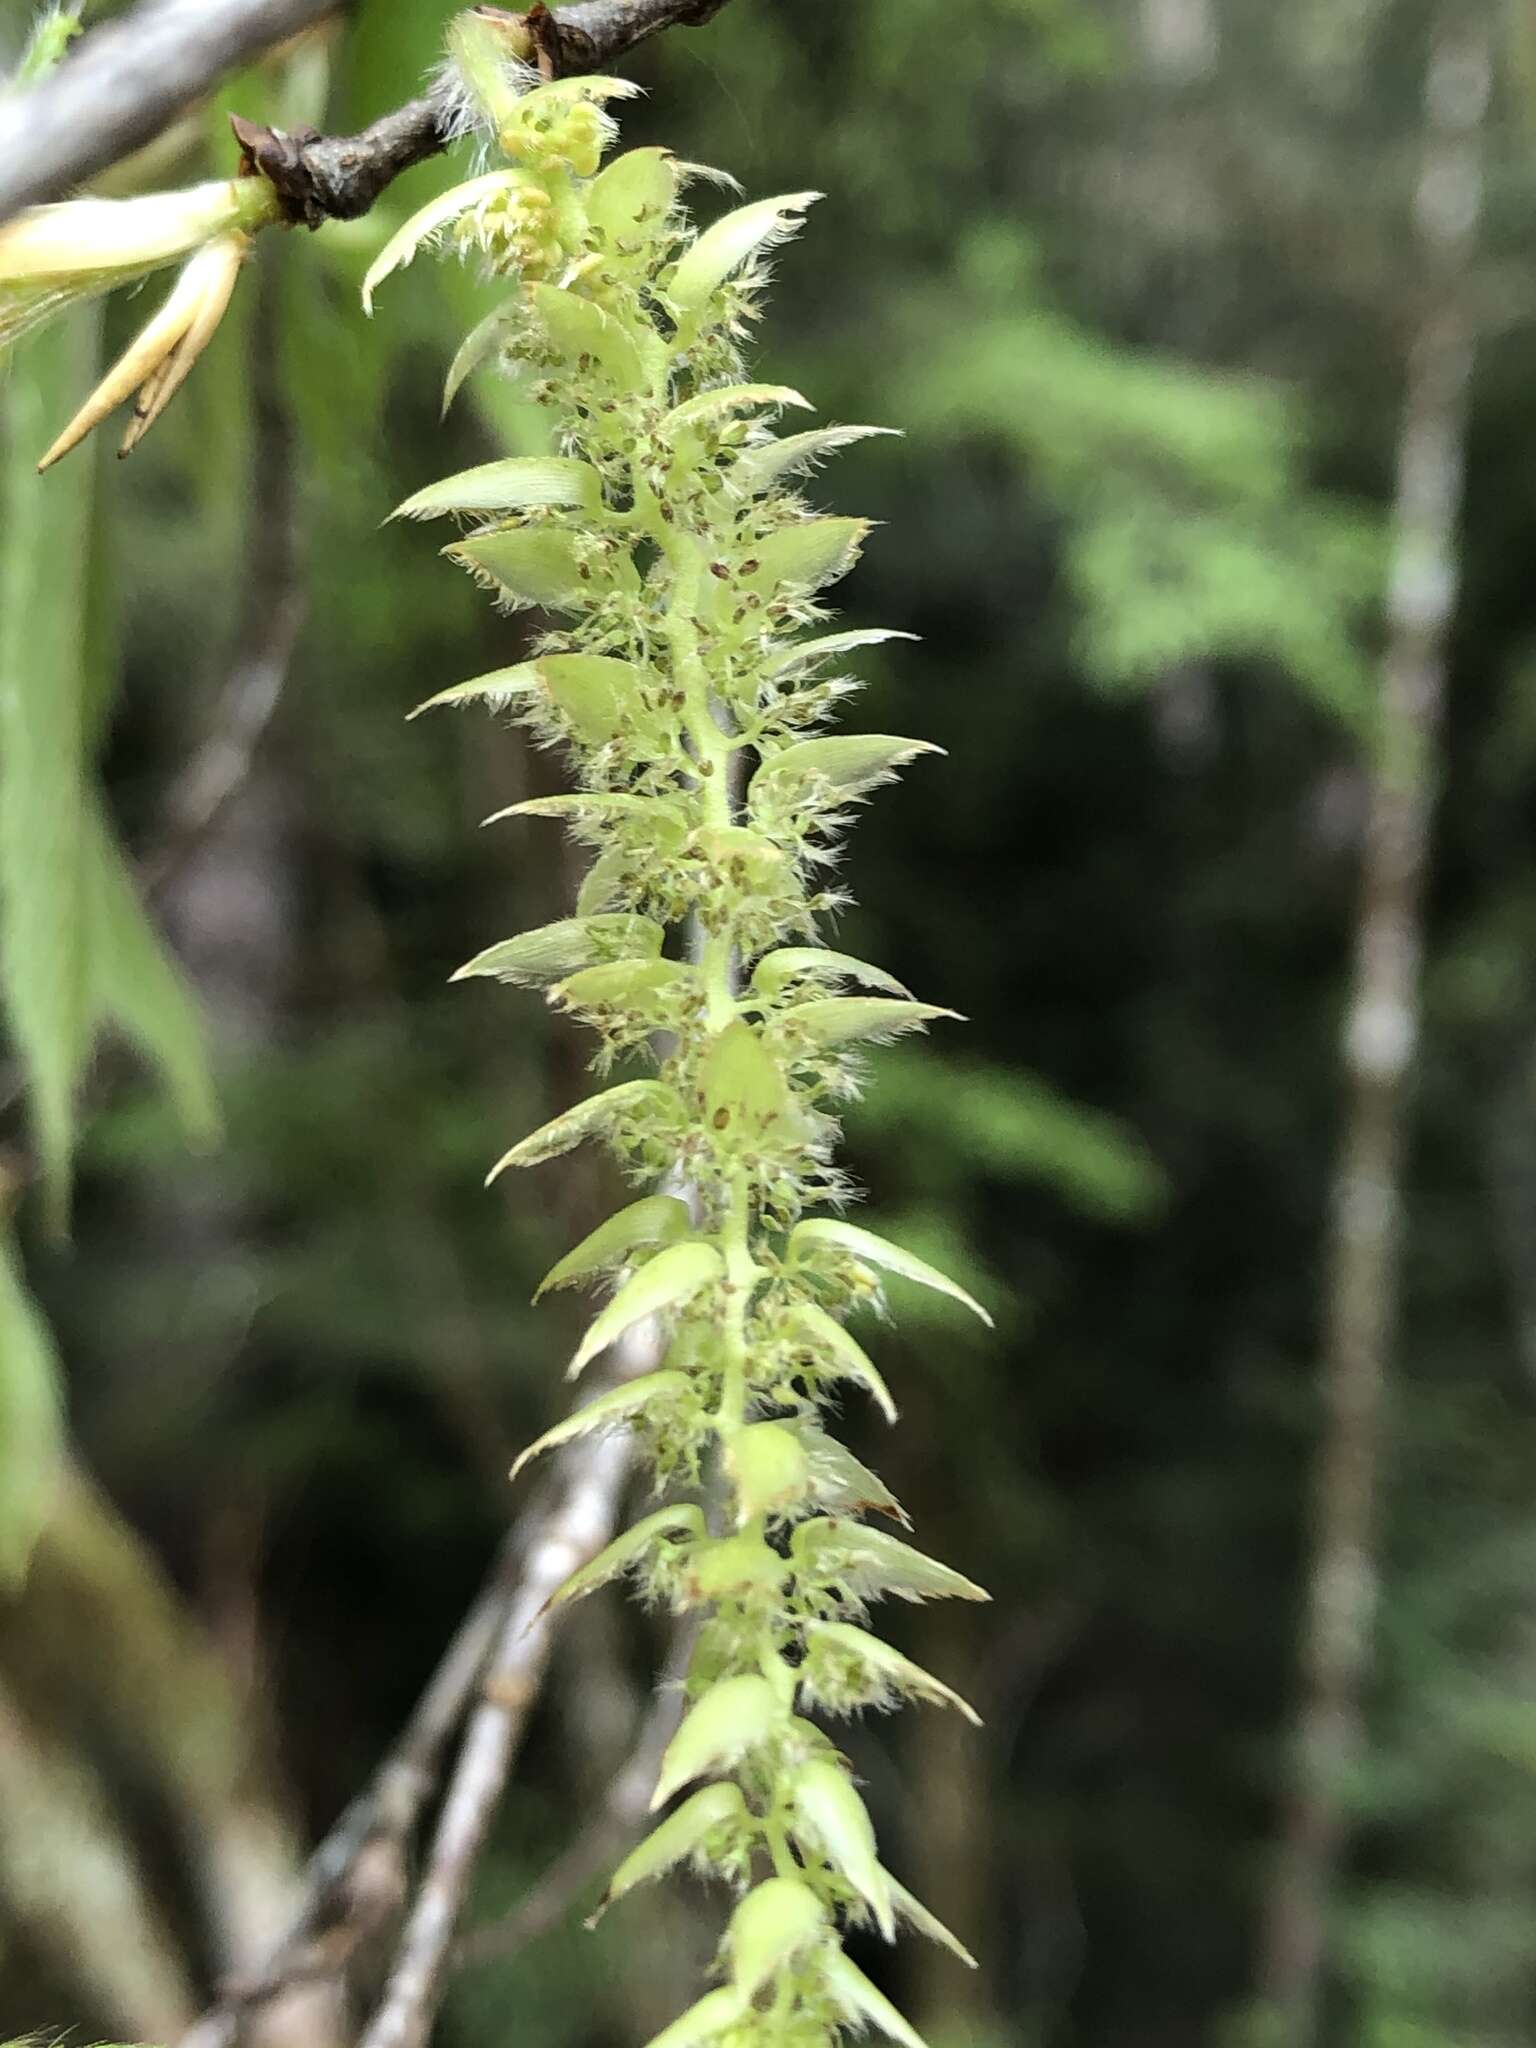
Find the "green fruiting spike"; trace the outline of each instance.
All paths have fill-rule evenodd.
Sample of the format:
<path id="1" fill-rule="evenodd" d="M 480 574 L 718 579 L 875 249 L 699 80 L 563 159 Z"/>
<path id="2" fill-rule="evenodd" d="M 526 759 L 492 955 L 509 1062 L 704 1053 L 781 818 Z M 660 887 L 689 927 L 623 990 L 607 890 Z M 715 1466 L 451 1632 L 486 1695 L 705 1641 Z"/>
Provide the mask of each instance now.
<path id="1" fill-rule="evenodd" d="M 609 79 L 535 84 L 515 27 L 475 15 L 452 29 L 450 100 L 503 161 L 427 205 L 393 237 L 368 273 L 365 295 L 436 240 L 507 288 L 454 358 L 446 394 L 491 365 L 517 375 L 552 420 L 550 453 L 489 462 L 413 493 L 398 516 L 469 521 L 444 551 L 508 609 L 538 610 L 544 627 L 522 663 L 442 689 L 421 708 L 481 705 L 568 756 L 569 793 L 517 801 L 495 818 L 561 822 L 591 858 L 571 916 L 488 947 L 455 976 L 533 990 L 595 1033 L 598 1071 L 620 1056 L 652 1067 L 557 1115 L 506 1153 L 492 1172 L 541 1164 L 593 1139 L 615 1154 L 638 1194 L 555 1265 L 539 1290 L 612 1280 L 571 1361 L 578 1374 L 643 1321 L 657 1329 L 658 1369 L 607 1389 L 539 1437 L 516 1464 L 596 1431 L 627 1430 L 666 1499 L 564 1584 L 556 1606 L 624 1577 L 647 1599 L 699 1622 L 682 1719 L 661 1764 L 652 1807 L 682 1802 L 618 1868 L 608 1901 L 687 1862 L 737 1894 L 721 1950 L 723 1982 L 662 2033 L 651 2048 L 817 2048 L 870 2026 L 922 2048 L 902 2016 L 841 1952 L 843 1930 L 871 1924 L 889 1939 L 902 1920 L 966 1957 L 955 1937 L 883 1868 L 870 1815 L 835 1744 L 807 1715 L 923 1698 L 969 1710 L 955 1693 L 863 1626 L 878 1599 L 986 1598 L 971 1580 L 865 1523 L 865 1514 L 907 1519 L 880 1478 L 825 1432 L 825 1412 L 852 1380 L 894 1421 L 893 1394 L 846 1324 L 895 1275 L 986 1313 L 946 1275 L 834 1213 L 853 1192 L 833 1158 L 839 1110 L 859 1081 L 858 1047 L 950 1017 L 877 967 L 825 947 L 822 924 L 846 900 L 826 878 L 855 807 L 933 748 L 919 739 L 825 730 L 854 685 L 839 664 L 900 635 L 871 626 L 832 630 L 821 597 L 856 563 L 869 523 L 813 511 L 794 488 L 834 452 L 879 430 L 831 425 L 776 435 L 779 418 L 811 407 L 796 389 L 750 378 L 739 346 L 759 306 L 769 252 L 800 229 L 811 192 L 744 204 L 698 233 L 680 200 L 693 168 L 652 147 L 599 164 L 614 134 L 606 106 L 631 88 Z"/>

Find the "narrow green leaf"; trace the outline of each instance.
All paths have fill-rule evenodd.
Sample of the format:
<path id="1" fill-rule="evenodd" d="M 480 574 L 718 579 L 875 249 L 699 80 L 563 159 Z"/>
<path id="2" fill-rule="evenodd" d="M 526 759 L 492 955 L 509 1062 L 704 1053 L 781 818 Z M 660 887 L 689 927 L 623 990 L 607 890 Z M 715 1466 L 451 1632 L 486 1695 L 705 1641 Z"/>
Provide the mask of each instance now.
<path id="1" fill-rule="evenodd" d="M 10 1036 L 29 1087 L 29 1108 L 55 1223 L 62 1227 L 67 1217 L 76 1084 L 88 1052 L 91 1032 L 86 847 L 86 629 L 93 465 L 87 458 L 38 480 L 33 465 L 57 425 L 94 381 L 100 313 L 82 311 L 22 350 L 0 394 L 5 434 L 3 489 L 0 493 L 0 989 Z"/>
<path id="2" fill-rule="evenodd" d="M 636 1249 L 675 1243 L 693 1227 L 687 1204 L 675 1197 L 659 1194 L 642 1198 L 608 1218 L 553 1267 L 539 1284 L 535 1301 L 545 1293 L 576 1284 L 626 1263 Z"/>
<path id="3" fill-rule="evenodd" d="M 944 750 L 931 743 L 883 734 L 838 734 L 803 740 L 766 759 L 754 779 L 750 800 L 755 811 L 769 792 L 779 806 L 831 791 L 839 800 L 860 797 L 895 780 L 901 768 L 922 755 L 940 755 Z"/>
<path id="4" fill-rule="evenodd" d="M 659 1543 L 684 1534 L 700 1540 L 707 1534 L 702 1510 L 695 1505 L 687 1504 L 663 1508 L 641 1520 L 611 1542 L 599 1555 L 570 1575 L 545 1604 L 548 1611 L 586 1597 L 644 1561 L 649 1552 Z"/>
<path id="5" fill-rule="evenodd" d="M 472 535 L 445 548 L 442 553 L 490 583 L 505 603 L 515 608 L 576 609 L 590 601 L 591 589 L 579 574 L 579 557 L 574 535 L 557 526 L 533 526 Z"/>
<path id="6" fill-rule="evenodd" d="M 900 2012 L 840 1950 L 830 1951 L 823 1967 L 824 1981 L 828 1990 L 839 2003 L 846 2018 L 855 2025 L 870 2024 L 906 2048 L 926 2048 L 926 2044 Z"/>
<path id="7" fill-rule="evenodd" d="M 800 1765 L 789 1782 L 797 1836 L 820 1852 L 870 1906 L 884 1939 L 892 1942 L 895 1932 L 893 1900 L 889 1879 L 878 1861 L 875 1832 L 867 1808 L 844 1768 L 824 1760 L 812 1760 Z"/>
<path id="8" fill-rule="evenodd" d="M 367 271 L 361 291 L 365 314 L 372 315 L 374 294 L 380 284 L 396 271 L 408 265 L 424 244 L 429 244 L 463 213 L 481 201 L 515 188 L 526 175 L 516 170 L 498 170 L 470 180 L 441 193 L 409 217 L 391 237 Z"/>
<path id="9" fill-rule="evenodd" d="M 657 1253 L 626 1282 L 589 1327 L 567 1370 L 567 1379 L 576 1380 L 587 1365 L 635 1323 L 647 1317 L 681 1309 L 702 1290 L 719 1282 L 724 1276 L 724 1262 L 714 1245 L 694 1241 L 673 1245 Z"/>
<path id="10" fill-rule="evenodd" d="M 876 1703 L 885 1693 L 894 1692 L 954 1707 L 976 1728 L 982 1725 L 981 1718 L 965 1699 L 942 1681 L 869 1632 L 843 1622 L 818 1622 L 809 1624 L 811 1659 L 821 1645 L 838 1657 L 852 1660 L 867 1676 L 871 1687 L 870 1704 Z"/>
<path id="11" fill-rule="evenodd" d="M 853 1379 L 873 1396 L 888 1424 L 896 1423 L 898 1412 L 883 1377 L 851 1334 L 818 1305 L 806 1302 L 795 1310 L 793 1320 L 795 1334 L 812 1353 L 821 1367 L 831 1377 Z"/>
<path id="12" fill-rule="evenodd" d="M 666 1407 L 690 1393 L 691 1382 L 687 1373 L 670 1369 L 658 1371 L 614 1387 L 568 1415 L 523 1450 L 512 1465 L 510 1476 L 514 1481 L 532 1460 L 548 1451 L 569 1442 L 628 1421 L 652 1407 Z"/>
<path id="13" fill-rule="evenodd" d="M 117 1027 L 160 1072 L 180 1122 L 190 1137 L 205 1141 L 217 1135 L 219 1119 L 202 1012 L 175 959 L 151 921 L 140 892 L 97 802 L 88 803 L 85 820 L 86 916 L 91 999 L 95 1016 Z"/>
<path id="14" fill-rule="evenodd" d="M 901 630 L 876 628 L 845 631 L 821 636 L 795 644 L 777 656 L 769 673 L 776 679 L 805 672 L 845 653 L 895 640 L 918 641 L 921 636 Z"/>
<path id="15" fill-rule="evenodd" d="M 792 1263 L 804 1249 L 827 1244 L 881 1270 L 897 1275 L 949 1297 L 967 1308 L 991 1329 L 994 1320 L 985 1308 L 960 1285 L 923 1260 L 871 1232 L 837 1219 L 817 1218 L 800 1223 L 791 1234 L 787 1250 Z"/>
<path id="16" fill-rule="evenodd" d="M 49 1504 L 61 1470 L 63 1436 L 59 1370 L 51 1335 L 24 1283 L 8 1220 L 0 1220 L 0 1591 L 14 1592 L 23 1580 L 34 1543 L 47 1518 Z"/>
<path id="17" fill-rule="evenodd" d="M 799 1525 L 791 1542 L 791 1553 L 796 1569 L 825 1580 L 849 1585 L 860 1597 L 893 1596 L 916 1604 L 930 1598 L 955 1598 L 986 1603 L 991 1595 L 956 1571 L 882 1531 L 840 1518 L 817 1518 Z"/>
<path id="18" fill-rule="evenodd" d="M 525 313 L 519 299 L 509 303 L 500 303 L 473 327 L 456 353 L 445 379 L 441 408 L 445 418 L 464 383 L 479 367 L 505 343 L 512 339 L 525 322 Z"/>
<path id="19" fill-rule="evenodd" d="M 518 935 L 484 950 L 450 977 L 454 982 L 477 977 L 494 978 L 506 984 L 532 988 L 545 987 L 602 960 L 642 953 L 658 955 L 665 936 L 662 926 L 650 919 L 629 913 L 610 913 L 565 919 Z"/>
<path id="20" fill-rule="evenodd" d="M 605 962 L 581 970 L 552 988 L 549 999 L 562 1009 L 594 1017 L 605 1012 L 628 1012 L 631 1019 L 653 1015 L 660 1000 L 681 998 L 691 984 L 697 984 L 698 970 L 690 963 L 664 959 L 645 959 Z"/>
<path id="21" fill-rule="evenodd" d="M 648 1079 L 620 1084 L 578 1104 L 530 1134 L 502 1156 L 487 1178 L 487 1186 L 508 1169 L 542 1164 L 569 1151 L 590 1138 L 609 1135 L 622 1123 L 648 1110 L 676 1108 L 676 1097 L 665 1084 Z"/>
<path id="22" fill-rule="evenodd" d="M 668 287 L 668 298 L 681 315 L 700 312 L 725 280 L 757 253 L 763 252 L 789 239 L 800 228 L 805 210 L 823 195 L 816 192 L 802 192 L 756 202 L 730 212 L 701 234 L 680 260 Z"/>
<path id="23" fill-rule="evenodd" d="M 682 434 L 694 431 L 731 414 L 755 409 L 792 407 L 809 411 L 815 409 L 802 394 L 790 387 L 764 384 L 713 387 L 685 401 L 666 414 L 657 430 L 663 442 L 675 443 Z"/>
<path id="24" fill-rule="evenodd" d="M 822 1507 L 851 1514 L 879 1512 L 910 1528 L 910 1518 L 879 1476 L 854 1456 L 839 1440 L 816 1428 L 802 1427 L 800 1434 L 808 1456 L 812 1494 Z"/>
<path id="25" fill-rule="evenodd" d="M 904 1000 L 912 1000 L 909 990 L 888 972 L 848 955 L 816 947 L 780 948 L 760 958 L 751 976 L 753 990 L 773 1002 L 796 980 L 850 981 L 881 990 Z"/>
<path id="26" fill-rule="evenodd" d="M 900 430 L 874 426 L 833 426 L 787 436 L 745 451 L 729 472 L 732 486 L 747 495 L 756 495 L 777 486 L 787 475 L 812 470 L 822 461 L 839 450 L 867 438 L 897 434 Z"/>
<path id="27" fill-rule="evenodd" d="M 929 1022 L 943 1019 L 961 1021 L 958 1013 L 943 1007 L 907 1000 L 878 997 L 836 997 L 811 1000 L 780 1013 L 779 1024 L 795 1032 L 812 1047 L 826 1051 L 856 1041 L 887 1042 L 904 1033 L 922 1028 Z"/>
<path id="28" fill-rule="evenodd" d="M 481 704 L 498 713 L 516 709 L 520 702 L 539 692 L 540 682 L 537 664 L 522 663 L 473 678 L 436 694 L 417 706 L 409 715 L 411 721 L 433 708 L 459 708 L 471 703 Z"/>
<path id="29" fill-rule="evenodd" d="M 734 1783 L 722 1782 L 705 1786 L 685 1801 L 622 1861 L 610 1880 L 597 1912 L 588 1925 L 593 1925 L 600 1914 L 638 1886 L 659 1877 L 693 1854 L 715 1830 L 749 1819 L 741 1791 Z"/>
<path id="30" fill-rule="evenodd" d="M 646 2044 L 646 2048 L 696 2048 L 696 2044 L 710 2040 L 739 2024 L 747 2013 L 748 2003 L 734 1986 L 723 1986 L 709 1993 Z"/>
<path id="31" fill-rule="evenodd" d="M 905 1921 L 926 1937 L 946 1949 L 968 1968 L 978 1969 L 977 1960 L 948 1928 L 913 1894 L 887 1871 L 886 1877 L 899 1918 Z"/>
<path id="32" fill-rule="evenodd" d="M 423 520 L 450 514 L 511 513 L 535 508 L 592 509 L 600 501 L 601 483 L 596 471 L 580 460 L 552 457 L 516 457 L 488 463 L 437 481 L 402 502 L 389 517 Z"/>

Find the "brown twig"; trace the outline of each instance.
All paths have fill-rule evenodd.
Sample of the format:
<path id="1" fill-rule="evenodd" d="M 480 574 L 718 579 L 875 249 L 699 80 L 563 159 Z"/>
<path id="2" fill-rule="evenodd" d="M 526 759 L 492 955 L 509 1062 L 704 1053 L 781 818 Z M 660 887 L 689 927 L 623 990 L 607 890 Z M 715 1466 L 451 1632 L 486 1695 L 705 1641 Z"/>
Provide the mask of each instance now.
<path id="1" fill-rule="evenodd" d="M 693 1648 L 694 1629 L 684 1626 L 677 1630 L 661 1681 L 630 1757 L 611 1779 L 598 1813 L 549 1868 L 536 1886 L 504 1917 L 472 1930 L 455 1946 L 452 1967 L 469 1967 L 510 1957 L 558 1925 L 593 1878 L 606 1871 L 647 1818 L 664 1751 L 677 1728 L 684 1704 L 681 1686 Z"/>
<path id="2" fill-rule="evenodd" d="M 232 67 L 332 12 L 336 0 L 150 0 L 130 17 L 92 32 L 75 55 L 32 91 L 0 97 L 0 222 L 25 206 L 56 198 L 147 142 Z M 313 227 L 328 219 L 351 219 L 367 212 L 396 176 L 445 148 L 453 136 L 439 104 L 430 97 L 411 101 L 352 137 L 325 137 L 306 131 L 289 134 L 237 120 L 235 133 L 252 164 L 270 179 L 284 200 L 290 219 Z M 727 0 L 572 0 L 572 4 L 503 15 L 528 57 L 549 77 L 599 69 L 668 27 L 703 25 Z"/>
<path id="3" fill-rule="evenodd" d="M 560 1497 L 528 1557 L 484 1682 L 482 1700 L 470 1719 L 427 1861 L 379 2007 L 362 2036 L 361 2048 L 424 2048 L 440 1996 L 457 1925 L 479 1855 L 542 1684 L 553 1634 L 548 1602 L 566 1578 L 610 1539 L 632 1455 L 626 1440 L 602 1437 L 576 1446 L 566 1454 Z"/>

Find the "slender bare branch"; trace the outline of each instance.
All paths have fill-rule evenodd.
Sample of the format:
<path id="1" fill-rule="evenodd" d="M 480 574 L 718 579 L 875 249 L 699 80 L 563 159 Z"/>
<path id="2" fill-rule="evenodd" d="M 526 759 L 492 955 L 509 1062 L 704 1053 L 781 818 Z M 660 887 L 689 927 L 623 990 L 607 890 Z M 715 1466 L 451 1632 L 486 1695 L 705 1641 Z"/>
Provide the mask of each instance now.
<path id="1" fill-rule="evenodd" d="M 148 0 L 131 14 L 92 31 L 73 55 L 36 88 L 0 97 L 0 219 L 31 203 L 54 198 L 148 142 L 225 72 L 331 12 L 336 0 Z"/>
<path id="2" fill-rule="evenodd" d="M 527 1895 L 506 1916 L 469 1931 L 456 1946 L 452 1958 L 453 1967 L 470 1967 L 494 1960 L 505 1960 L 558 1925 L 593 1878 L 608 1870 L 646 1820 L 665 1751 L 680 1721 L 684 1703 L 682 1683 L 693 1649 L 696 1630 L 686 1625 L 677 1628 L 664 1672 L 632 1752 L 611 1779 L 601 1805 L 583 1832 L 576 1836 Z"/>
<path id="3" fill-rule="evenodd" d="M 553 1635 L 547 1604 L 566 1578 L 610 1539 L 632 1454 L 626 1440 L 604 1437 L 568 1451 L 562 1494 L 526 1564 L 484 1683 L 482 1701 L 472 1714 L 423 1874 L 380 2005 L 362 2036 L 361 2048 L 424 2048 L 438 2004 L 457 1925 L 479 1855 L 543 1680 Z"/>
<path id="4" fill-rule="evenodd" d="M 55 199 L 148 141 L 233 67 L 332 12 L 337 0 L 147 0 L 131 16 L 93 31 L 75 55 L 32 91 L 0 97 L 0 222 L 26 205 Z M 355 137 L 287 134 L 242 123 L 236 131 L 251 161 L 271 179 L 288 204 L 290 217 L 312 226 L 327 218 L 353 218 L 367 211 L 395 176 L 445 147 L 449 138 L 434 101 L 424 97 L 395 110 Z M 602 68 L 667 27 L 702 25 L 726 0 L 573 0 L 573 4 L 504 14 L 529 59 L 551 76 Z"/>

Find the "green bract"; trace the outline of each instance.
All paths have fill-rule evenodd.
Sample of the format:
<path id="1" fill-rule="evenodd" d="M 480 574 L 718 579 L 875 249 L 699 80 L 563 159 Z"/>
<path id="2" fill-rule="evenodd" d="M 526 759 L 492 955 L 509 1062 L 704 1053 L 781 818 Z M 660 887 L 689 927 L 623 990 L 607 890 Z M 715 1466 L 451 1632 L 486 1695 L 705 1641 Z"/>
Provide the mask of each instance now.
<path id="1" fill-rule="evenodd" d="M 871 429 L 833 427 L 776 438 L 770 422 L 800 394 L 745 379 L 738 348 L 763 282 L 763 254 L 795 232 L 812 193 L 748 204 L 697 234 L 680 207 L 681 167 L 656 148 L 597 164 L 611 137 L 611 80 L 534 85 L 498 60 L 494 33 L 478 18 L 453 29 L 460 83 L 507 162 L 438 200 L 398 233 L 370 272 L 368 290 L 442 235 L 510 284 L 509 299 L 474 331 L 449 381 L 494 363 L 521 378 L 553 416 L 557 446 L 547 458 L 495 461 L 417 492 L 400 512 L 469 522 L 446 551 L 507 605 L 555 618 L 522 664 L 442 690 L 431 702 L 489 707 L 566 750 L 575 775 L 571 794 L 516 804 L 502 819 L 560 821 L 594 856 L 571 917 L 491 947 L 460 972 L 533 989 L 598 1032 L 598 1059 L 662 1063 L 618 1082 L 516 1144 L 494 1170 L 539 1164 L 592 1137 L 607 1144 L 640 1187 L 652 1185 L 556 1265 L 545 1288 L 609 1279 L 614 1289 L 571 1360 L 574 1376 L 644 1318 L 663 1333 L 659 1370 L 602 1393 L 547 1433 L 519 1462 L 598 1428 L 631 1428 L 664 1483 L 722 1490 L 711 1516 L 686 1496 L 650 1514 L 569 1582 L 559 1601 L 627 1575 L 673 1611 L 703 1610 L 684 1717 L 662 1764 L 654 1805 L 689 1796 L 620 1867 L 610 1899 L 684 1861 L 720 1876 L 740 1894 L 721 1943 L 721 1983 L 659 2039 L 670 2045 L 720 2038 L 747 2048 L 804 2048 L 871 2025 L 912 2044 L 907 2023 L 841 1952 L 841 1929 L 908 1923 L 965 1952 L 879 1862 L 871 1819 L 840 1753 L 802 1708 L 841 1713 L 910 1696 L 970 1710 L 945 1686 L 861 1626 L 878 1598 L 986 1597 L 968 1580 L 864 1522 L 867 1512 L 905 1518 L 883 1483 L 821 1430 L 821 1412 L 851 1379 L 894 1421 L 887 1385 L 844 1323 L 892 1273 L 986 1313 L 943 1274 L 867 1230 L 808 1212 L 848 1192 L 832 1160 L 837 1104 L 858 1081 L 856 1046 L 947 1017 L 879 970 L 819 944 L 818 917 L 837 904 L 821 881 L 852 807 L 930 748 L 912 739 L 821 731 L 852 684 L 833 670 L 841 657 L 890 634 L 823 631 L 819 594 L 856 560 L 866 523 L 812 513 L 791 480 Z M 653 1190 L 671 1172 L 690 1198 Z"/>

